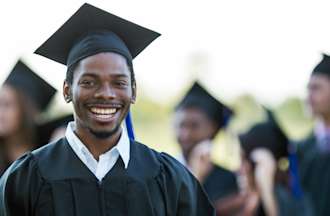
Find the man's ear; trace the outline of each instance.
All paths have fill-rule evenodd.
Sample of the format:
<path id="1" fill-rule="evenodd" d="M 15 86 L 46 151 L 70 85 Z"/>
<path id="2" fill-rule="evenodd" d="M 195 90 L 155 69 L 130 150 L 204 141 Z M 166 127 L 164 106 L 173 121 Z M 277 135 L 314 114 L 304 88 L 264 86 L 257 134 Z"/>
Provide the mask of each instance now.
<path id="1" fill-rule="evenodd" d="M 136 84 L 134 84 L 136 83 L 132 84 L 132 95 L 131 102 L 133 105 L 136 101 L 136 97 L 137 93 L 136 88 Z"/>
<path id="2" fill-rule="evenodd" d="M 72 101 L 71 90 L 71 85 L 65 80 L 63 84 L 63 95 L 66 102 L 68 103 Z"/>

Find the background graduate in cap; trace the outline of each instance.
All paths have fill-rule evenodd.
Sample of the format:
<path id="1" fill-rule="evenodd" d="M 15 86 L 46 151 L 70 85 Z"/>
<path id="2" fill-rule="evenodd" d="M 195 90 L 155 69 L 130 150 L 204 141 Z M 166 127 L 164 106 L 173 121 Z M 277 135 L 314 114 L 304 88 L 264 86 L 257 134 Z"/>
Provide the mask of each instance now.
<path id="1" fill-rule="evenodd" d="M 291 150 L 288 138 L 280 128 L 271 112 L 267 109 L 267 121 L 255 125 L 247 132 L 239 136 L 241 147 L 241 166 L 240 170 L 241 194 L 240 192 L 241 204 L 240 211 L 242 215 L 279 215 L 283 216 L 290 215 L 314 215 L 313 210 L 309 201 L 301 192 L 299 181 L 296 177 L 296 166 L 295 162 L 292 158 L 294 153 Z"/>
<path id="2" fill-rule="evenodd" d="M 0 89 L 0 137 L 1 159 L 2 163 L 0 173 L 2 173 L 6 167 L 24 153 L 37 147 L 37 143 L 36 120 L 40 113 L 45 110 L 56 91 L 53 87 L 35 73 L 25 64 L 20 59 L 15 65 Z"/>
<path id="3" fill-rule="evenodd" d="M 229 108 L 220 102 L 211 95 L 197 82 L 195 82 L 177 106 L 176 105 L 174 116 L 174 125 L 176 137 L 182 151 L 182 155 L 177 159 L 189 168 L 200 181 L 212 202 L 221 205 L 219 201 L 225 197 L 238 191 L 237 188 L 236 179 L 234 173 L 211 162 L 210 153 L 212 146 L 212 142 L 220 129 L 225 128 L 232 113 L 232 112 Z"/>
<path id="4" fill-rule="evenodd" d="M 66 128 L 69 122 L 74 121 L 73 114 L 67 114 L 62 116 L 61 116 L 48 121 L 38 125 L 38 138 L 39 142 L 38 143 L 42 144 L 38 147 L 40 147 L 48 143 L 56 140 L 63 137 L 65 134 Z"/>
<path id="5" fill-rule="evenodd" d="M 313 132 L 305 139 L 297 143 L 297 154 L 299 165 L 299 169 L 303 188 L 310 197 L 313 203 L 316 215 L 320 216 L 329 215 L 330 209 L 330 128 L 330 56 L 323 54 L 322 60 L 316 65 L 311 74 L 308 85 L 308 96 L 307 100 L 311 111 L 316 121 L 316 122 Z"/>
<path id="6" fill-rule="evenodd" d="M 35 52 L 63 64 L 67 65 L 68 69 L 63 88 L 64 99 L 68 102 L 72 102 L 74 110 L 74 122 L 70 122 L 67 128 L 65 137 L 24 156 L 13 164 L 0 181 L 1 190 L 0 210 L 3 215 L 56 215 L 61 216 L 70 215 L 85 216 L 112 215 L 116 216 L 129 215 L 174 215 L 181 216 L 214 215 L 214 210 L 207 197 L 195 178 L 178 162 L 165 153 L 159 153 L 129 138 L 126 132 L 121 125 L 136 97 L 136 88 L 132 60 L 159 35 L 159 34 L 118 17 L 86 3 Z"/>

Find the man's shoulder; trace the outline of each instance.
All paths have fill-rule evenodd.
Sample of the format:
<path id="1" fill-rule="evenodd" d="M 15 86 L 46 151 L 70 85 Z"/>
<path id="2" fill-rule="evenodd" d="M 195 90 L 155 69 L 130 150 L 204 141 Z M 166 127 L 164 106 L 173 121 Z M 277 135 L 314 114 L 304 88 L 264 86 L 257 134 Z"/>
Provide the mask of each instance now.
<path id="1" fill-rule="evenodd" d="M 2 177 L 3 178 L 7 178 L 19 172 L 26 171 L 29 169 L 33 168 L 36 164 L 36 161 L 31 152 L 27 152 L 12 163 L 5 172 Z"/>
<path id="2" fill-rule="evenodd" d="M 176 167 L 179 169 L 181 169 L 185 167 L 178 161 L 173 157 L 167 153 L 158 151 L 153 149 L 142 143 L 137 141 L 133 141 L 133 143 L 136 147 L 139 150 L 135 153 L 142 154 L 148 154 L 152 157 L 153 157 L 163 163 L 166 163 L 174 167 Z"/>
<path id="3" fill-rule="evenodd" d="M 178 161 L 175 158 L 168 154 L 164 152 L 159 152 L 151 148 L 146 145 L 136 141 L 133 141 L 134 147 L 134 148 L 138 149 L 133 153 L 137 154 L 144 159 L 148 158 L 150 158 L 146 160 L 151 160 L 157 163 L 162 171 L 168 174 L 173 175 L 178 175 L 175 177 L 180 178 L 190 178 L 190 172 Z"/>
<path id="4" fill-rule="evenodd" d="M 32 155 L 38 160 L 43 160 L 50 157 L 55 154 L 56 154 L 63 149 L 63 145 L 65 141 L 66 142 L 65 138 L 63 138 L 49 143 L 39 148 L 38 148 L 31 152 Z M 58 154 L 57 156 L 59 156 Z"/>
<path id="5" fill-rule="evenodd" d="M 58 152 L 55 150 L 59 148 L 60 141 L 56 142 L 50 143 L 31 152 L 28 152 L 23 155 L 12 163 L 12 165 L 8 168 L 3 176 L 9 177 L 16 173 L 27 172 L 32 172 L 33 170 L 37 171 L 39 168 L 39 164 L 43 164 L 46 159 L 47 161 L 50 155 L 54 155 Z"/>
<path id="6" fill-rule="evenodd" d="M 0 182 L 0 191 L 2 195 L 1 196 L 8 192 L 12 195 L 14 195 L 12 191 L 24 191 L 25 189 L 29 184 L 28 182 L 30 178 L 36 179 L 37 178 L 41 178 L 36 159 L 35 158 L 31 152 L 28 152 L 13 162 L 1 177 Z"/>
<path id="7" fill-rule="evenodd" d="M 134 152 L 142 156 L 146 156 L 152 158 L 157 161 L 159 170 L 157 172 L 158 174 L 152 179 L 155 179 L 160 187 L 169 207 L 170 215 L 215 215 L 212 207 L 208 199 L 197 180 L 194 177 L 182 164 L 169 154 L 163 152 L 159 152 L 150 148 L 145 145 L 135 141 L 132 143 L 133 149 L 138 150 Z"/>

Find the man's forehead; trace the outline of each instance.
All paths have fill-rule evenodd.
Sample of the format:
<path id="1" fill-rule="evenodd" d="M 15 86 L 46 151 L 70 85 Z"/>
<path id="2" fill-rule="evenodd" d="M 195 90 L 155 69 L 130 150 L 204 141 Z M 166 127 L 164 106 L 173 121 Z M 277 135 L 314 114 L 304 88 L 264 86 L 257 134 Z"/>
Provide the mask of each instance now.
<path id="1" fill-rule="evenodd" d="M 80 60 L 78 64 L 82 65 L 86 65 L 86 64 L 90 65 L 101 64 L 105 66 L 108 65 L 117 66 L 121 66 L 128 67 L 128 63 L 125 57 L 119 54 L 112 52 L 101 52 L 103 53 L 98 53 L 94 55 L 90 56 L 87 57 L 81 60 Z"/>
<path id="2" fill-rule="evenodd" d="M 130 72 L 130 70 L 127 62 L 125 58 L 122 56 L 118 54 L 110 52 L 107 52 L 103 53 L 99 53 L 92 56 L 87 57 L 81 60 L 76 64 L 75 71 L 80 70 L 78 71 L 85 72 L 93 72 L 93 70 L 99 71 L 102 70 L 112 72 L 112 74 L 115 74 L 115 72 L 119 75 L 124 75 L 128 76 Z"/>
<path id="3" fill-rule="evenodd" d="M 81 72 L 81 76 L 79 77 L 84 78 L 88 77 L 92 78 L 96 78 L 106 76 L 113 78 L 121 79 L 123 78 L 127 78 L 128 80 L 129 76 L 127 73 L 107 73 L 103 74 L 95 71 L 89 72 L 87 71 L 83 72 L 85 71 Z"/>

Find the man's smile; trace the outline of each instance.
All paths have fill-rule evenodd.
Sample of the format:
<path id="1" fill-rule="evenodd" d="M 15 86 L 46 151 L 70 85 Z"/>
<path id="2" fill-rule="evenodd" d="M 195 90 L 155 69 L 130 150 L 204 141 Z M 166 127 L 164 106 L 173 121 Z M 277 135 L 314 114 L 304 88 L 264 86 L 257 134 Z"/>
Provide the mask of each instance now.
<path id="1" fill-rule="evenodd" d="M 122 105 L 118 104 L 111 104 L 107 105 L 101 104 L 103 105 L 92 105 L 88 107 L 88 110 L 92 113 L 94 118 L 98 120 L 105 121 L 112 121 L 114 118 L 115 114 L 119 112 L 119 111 L 122 107 Z"/>

